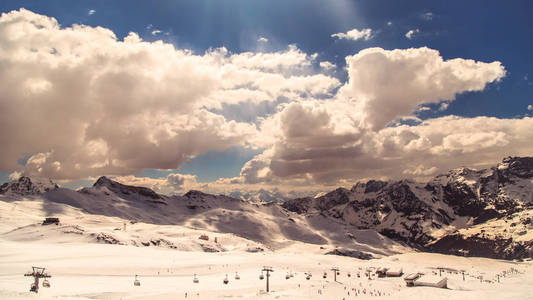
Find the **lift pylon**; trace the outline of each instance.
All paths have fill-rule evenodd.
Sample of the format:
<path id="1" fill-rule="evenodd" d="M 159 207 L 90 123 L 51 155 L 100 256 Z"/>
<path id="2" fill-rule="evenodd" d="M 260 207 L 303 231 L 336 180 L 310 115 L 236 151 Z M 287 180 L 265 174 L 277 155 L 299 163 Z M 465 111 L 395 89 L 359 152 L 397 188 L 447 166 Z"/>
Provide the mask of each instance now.
<path id="1" fill-rule="evenodd" d="M 32 283 L 30 290 L 30 292 L 33 292 L 38 293 L 39 287 L 39 282 L 40 278 L 45 278 L 46 285 L 45 286 L 43 282 L 43 286 L 48 287 L 50 287 L 50 285 L 46 278 L 51 278 L 52 276 L 45 272 L 45 268 L 32 266 L 32 271 L 25 274 L 24 275 L 24 276 L 33 277 L 34 279 L 34 283 Z"/>

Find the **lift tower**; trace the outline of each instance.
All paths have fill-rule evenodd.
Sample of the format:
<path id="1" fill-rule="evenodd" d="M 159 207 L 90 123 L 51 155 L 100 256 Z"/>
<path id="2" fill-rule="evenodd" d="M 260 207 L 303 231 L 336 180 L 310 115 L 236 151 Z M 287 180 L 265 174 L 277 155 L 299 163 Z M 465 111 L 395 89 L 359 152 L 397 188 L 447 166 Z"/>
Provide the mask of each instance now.
<path id="1" fill-rule="evenodd" d="M 273 267 L 265 266 L 264 266 L 262 271 L 266 272 L 266 292 L 269 292 L 269 282 L 270 272 L 274 272 L 272 268 Z"/>
<path id="2" fill-rule="evenodd" d="M 34 283 L 32 283 L 30 290 L 30 292 L 33 292 L 38 293 L 39 287 L 39 282 L 40 278 L 44 278 L 43 285 L 43 286 L 47 287 L 51 286 L 50 285 L 46 278 L 52 278 L 50 277 L 52 276 L 45 272 L 45 268 L 32 266 L 32 272 L 27 272 L 29 273 L 24 274 L 24 276 L 30 276 L 34 278 Z"/>
<path id="3" fill-rule="evenodd" d="M 337 281 L 336 278 L 337 275 L 339 271 L 339 268 L 337 267 L 335 267 L 330 270 L 334 271 L 334 279 L 335 283 Z"/>

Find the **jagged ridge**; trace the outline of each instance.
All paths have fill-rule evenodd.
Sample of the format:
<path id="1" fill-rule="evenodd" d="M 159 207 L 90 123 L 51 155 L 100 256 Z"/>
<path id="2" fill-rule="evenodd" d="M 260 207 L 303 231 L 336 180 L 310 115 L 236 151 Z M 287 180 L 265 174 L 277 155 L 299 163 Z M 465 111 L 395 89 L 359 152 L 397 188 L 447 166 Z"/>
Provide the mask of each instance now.
<path id="1" fill-rule="evenodd" d="M 405 241 L 414 246 L 445 253 L 503 258 L 517 258 L 530 256 L 533 237 L 528 240 L 527 235 L 519 241 L 513 239 L 513 233 L 502 229 L 500 234 L 492 237 L 482 237 L 481 232 L 492 222 L 506 218 L 515 218 L 521 213 L 529 211 L 533 208 L 533 157 L 508 157 L 495 167 L 483 170 L 474 170 L 466 168 L 454 169 L 445 174 L 437 176 L 425 184 L 404 180 L 392 182 L 376 181 L 359 182 L 350 189 L 339 188 L 318 198 L 302 198 L 290 200 L 284 203 L 283 207 L 291 211 L 306 215 L 322 214 L 334 217 L 360 228 L 373 229 L 391 238 Z M 491 252 L 481 250 L 491 244 Z M 531 225 L 527 225 L 526 232 L 531 229 Z M 476 228 L 470 231 L 460 230 Z"/>

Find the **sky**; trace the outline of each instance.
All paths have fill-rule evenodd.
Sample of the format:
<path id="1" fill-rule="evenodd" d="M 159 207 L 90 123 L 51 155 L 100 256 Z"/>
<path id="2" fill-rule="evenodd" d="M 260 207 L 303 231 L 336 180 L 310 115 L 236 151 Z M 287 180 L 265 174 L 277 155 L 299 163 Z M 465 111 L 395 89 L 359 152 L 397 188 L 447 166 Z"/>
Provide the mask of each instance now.
<path id="1" fill-rule="evenodd" d="M 495 165 L 506 156 L 532 156 L 533 152 L 533 30 L 532 1 L 418 1 L 277 0 L 103 1 L 45 1 L 5 0 L 0 3 L 0 109 L 0 182 L 5 182 L 26 175 L 50 178 L 69 188 L 91 185 L 100 175 L 110 176 L 124 183 L 142 185 L 170 195 L 196 189 L 213 193 L 248 192 L 271 189 L 286 195 L 311 195 L 341 186 L 350 187 L 359 180 L 404 178 L 421 181 L 456 167 L 482 168 Z"/>

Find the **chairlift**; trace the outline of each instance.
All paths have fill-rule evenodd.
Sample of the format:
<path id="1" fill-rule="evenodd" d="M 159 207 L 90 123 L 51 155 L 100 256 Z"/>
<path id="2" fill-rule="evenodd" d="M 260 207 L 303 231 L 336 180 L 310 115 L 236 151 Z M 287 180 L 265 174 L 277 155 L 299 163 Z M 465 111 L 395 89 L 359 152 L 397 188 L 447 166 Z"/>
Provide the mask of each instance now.
<path id="1" fill-rule="evenodd" d="M 227 274 L 226 275 L 226 276 L 224 280 L 223 281 L 224 284 L 228 284 L 229 280 Z"/>
<path id="2" fill-rule="evenodd" d="M 43 287 L 50 288 L 51 285 L 50 284 L 48 280 L 46 279 L 45 278 L 42 284 Z"/>
<path id="3" fill-rule="evenodd" d="M 327 278 L 327 273 L 325 272 L 324 271 L 323 276 L 324 279 Z"/>
<path id="4" fill-rule="evenodd" d="M 240 277 L 236 271 L 235 276 L 235 280 L 240 280 Z"/>
<path id="5" fill-rule="evenodd" d="M 351 277 L 351 273 L 347 273 L 347 276 L 350 277 Z"/>
<path id="6" fill-rule="evenodd" d="M 199 283 L 199 279 L 198 279 L 196 274 L 194 274 L 193 283 Z"/>
<path id="7" fill-rule="evenodd" d="M 37 292 L 37 288 L 35 283 L 32 283 L 31 285 L 30 292 Z"/>
<path id="8" fill-rule="evenodd" d="M 337 275 L 340 275 L 340 272 L 337 272 Z"/>
<path id="9" fill-rule="evenodd" d="M 135 275 L 134 286 L 140 286 L 141 285 L 139 280 L 138 279 L 138 275 Z"/>
<path id="10" fill-rule="evenodd" d="M 290 273 L 290 276 L 291 278 L 295 276 L 294 275 L 291 271 Z"/>
<path id="11" fill-rule="evenodd" d="M 259 277 L 260 280 L 263 280 L 264 278 L 263 271 L 261 271 L 261 273 Z"/>
<path id="12" fill-rule="evenodd" d="M 285 277 L 287 280 L 291 278 L 289 277 L 291 277 L 289 273 L 287 273 Z"/>
<path id="13" fill-rule="evenodd" d="M 306 277 L 306 280 L 310 280 L 311 276 L 309 273 Z"/>

